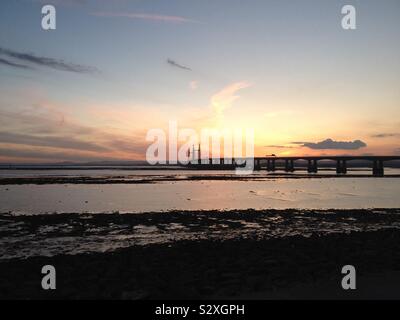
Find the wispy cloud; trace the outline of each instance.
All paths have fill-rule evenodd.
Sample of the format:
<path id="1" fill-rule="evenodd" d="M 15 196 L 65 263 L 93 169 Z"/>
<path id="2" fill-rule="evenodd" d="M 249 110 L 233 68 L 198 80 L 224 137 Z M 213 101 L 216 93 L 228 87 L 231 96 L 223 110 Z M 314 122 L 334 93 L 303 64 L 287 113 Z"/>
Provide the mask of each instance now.
<path id="1" fill-rule="evenodd" d="M 66 62 L 62 60 L 47 57 L 43 57 L 30 53 L 24 53 L 11 50 L 0 47 L 0 55 L 17 60 L 26 64 L 30 64 L 38 66 L 46 67 L 58 70 L 79 73 L 95 73 L 99 72 L 97 68 Z M 19 68 L 29 68 L 29 65 L 21 65 L 17 62 L 11 62 L 2 58 L 1 59 L 8 62 L 7 65 Z"/>
<path id="2" fill-rule="evenodd" d="M 194 80 L 189 83 L 189 87 L 190 89 L 194 90 L 198 89 L 199 85 L 199 82 L 195 80 Z"/>
<path id="3" fill-rule="evenodd" d="M 53 147 L 63 149 L 67 149 L 89 151 L 94 151 L 99 152 L 110 151 L 110 149 L 100 146 L 95 143 L 85 141 L 72 137 L 68 137 L 48 135 L 38 135 L 22 134 L 6 132 L 0 132 L 0 143 L 6 143 L 26 145 L 48 147 Z"/>
<path id="4" fill-rule="evenodd" d="M 169 23 L 198 23 L 197 21 L 187 18 L 180 16 L 168 15 L 160 14 L 138 13 L 133 13 L 111 12 L 94 12 L 90 15 L 101 17 L 120 17 L 134 19 L 140 19 L 144 20 L 160 22 Z"/>
<path id="5" fill-rule="evenodd" d="M 365 147 L 368 145 L 366 143 L 360 140 L 348 141 L 335 141 L 329 138 L 320 142 L 312 143 L 314 142 L 292 142 L 292 144 L 297 144 L 310 149 L 317 150 L 357 150 L 361 148 Z"/>
<path id="6" fill-rule="evenodd" d="M 396 137 L 400 137 L 400 133 L 382 133 L 380 134 L 376 134 L 371 136 L 371 137 L 376 138 L 385 138 Z"/>
<path id="7" fill-rule="evenodd" d="M 183 65 L 171 59 L 167 59 L 167 63 L 172 66 L 181 69 L 189 71 L 193 70 L 190 67 Z"/>
<path id="8" fill-rule="evenodd" d="M 82 5 L 87 3 L 89 1 L 85 0 L 50 0 L 52 1 L 44 0 L 34 0 L 34 2 L 38 2 L 42 4 L 49 4 L 49 2 L 53 5 L 73 6 L 78 5 Z"/>
<path id="9" fill-rule="evenodd" d="M 251 84 L 244 82 L 236 82 L 227 86 L 217 93 L 211 97 L 211 104 L 214 112 L 218 115 L 222 115 L 225 110 L 231 108 L 234 101 L 235 101 L 240 97 L 236 94 L 239 90 L 247 88 L 251 86 Z"/>

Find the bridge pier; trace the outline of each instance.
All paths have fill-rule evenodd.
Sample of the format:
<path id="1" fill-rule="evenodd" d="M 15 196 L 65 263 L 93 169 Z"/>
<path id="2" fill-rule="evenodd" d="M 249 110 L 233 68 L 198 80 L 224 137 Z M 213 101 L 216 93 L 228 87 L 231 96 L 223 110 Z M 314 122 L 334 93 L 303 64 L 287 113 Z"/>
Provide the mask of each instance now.
<path id="1" fill-rule="evenodd" d="M 267 171 L 275 171 L 276 169 L 275 160 L 273 159 L 268 159 L 267 162 Z"/>
<path id="2" fill-rule="evenodd" d="M 373 165 L 373 176 L 377 176 L 381 177 L 384 176 L 384 168 L 383 161 L 381 160 L 374 160 Z"/>
<path id="3" fill-rule="evenodd" d="M 339 174 L 346 174 L 347 172 L 347 167 L 346 160 L 337 160 L 336 173 Z"/>
<path id="4" fill-rule="evenodd" d="M 294 170 L 294 160 L 285 160 L 285 171 L 288 172 L 293 172 Z"/>
<path id="5" fill-rule="evenodd" d="M 307 168 L 308 173 L 317 173 L 318 171 L 318 164 L 317 160 L 308 160 L 308 170 Z"/>
<path id="6" fill-rule="evenodd" d="M 260 159 L 255 159 L 255 163 L 254 168 L 256 170 L 261 170 L 261 168 Z"/>

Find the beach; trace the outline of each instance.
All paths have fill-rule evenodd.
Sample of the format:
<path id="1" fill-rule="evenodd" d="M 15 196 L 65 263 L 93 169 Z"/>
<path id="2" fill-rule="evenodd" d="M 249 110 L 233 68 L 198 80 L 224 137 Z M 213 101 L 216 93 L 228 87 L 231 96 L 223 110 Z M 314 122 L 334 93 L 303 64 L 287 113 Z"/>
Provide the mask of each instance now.
<path id="1" fill-rule="evenodd" d="M 126 299 L 131 300 L 154 299 L 386 299 L 400 298 L 395 286 L 400 280 L 400 222 L 399 209 L 377 209 L 373 210 L 267 210 L 184 212 L 133 214 L 80 215 L 74 214 L 28 216 L 1 215 L 1 237 L 8 250 L 0 261 L 0 298 L 33 299 Z M 358 290 L 351 292 L 341 289 L 341 267 L 348 264 L 356 266 Z M 52 264 L 57 270 L 57 290 L 44 291 L 40 286 L 42 265 Z M 158 228 L 146 243 L 144 232 L 128 245 L 125 241 L 108 246 L 114 239 L 135 231 L 137 226 Z M 162 237 L 162 227 L 171 237 Z M 172 232 L 170 226 L 182 231 Z M 29 255 L 23 256 L 24 246 Z M 82 243 L 92 241 L 86 248 Z M 72 242 L 62 242 L 68 237 Z M 73 226 L 68 233 L 66 226 Z M 23 237 L 20 244 L 17 237 Z M 44 243 L 39 238 L 47 238 Z"/>

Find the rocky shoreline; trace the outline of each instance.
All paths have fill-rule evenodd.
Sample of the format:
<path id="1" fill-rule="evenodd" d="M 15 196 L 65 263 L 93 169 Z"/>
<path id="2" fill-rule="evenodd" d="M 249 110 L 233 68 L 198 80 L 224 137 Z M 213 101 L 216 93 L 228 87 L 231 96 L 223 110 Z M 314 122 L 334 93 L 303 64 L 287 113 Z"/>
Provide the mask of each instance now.
<path id="1" fill-rule="evenodd" d="M 377 231 L 320 235 L 314 234 L 309 237 L 295 236 L 263 240 L 245 239 L 240 238 L 224 241 L 199 240 L 122 248 L 112 252 L 69 255 L 59 255 L 51 257 L 38 256 L 25 259 L 15 259 L 0 261 L 0 299 L 159 299 L 254 298 L 260 299 L 291 298 L 281 294 L 285 291 L 303 286 L 305 291 L 299 290 L 292 298 L 356 298 L 361 294 L 361 298 L 376 298 L 377 289 L 373 284 L 363 283 L 370 275 L 377 275 L 380 290 L 384 290 L 400 279 L 400 230 L 392 228 Z M 358 288 L 353 295 L 339 288 L 342 278 L 341 267 L 349 264 L 353 265 L 357 268 Z M 47 264 L 54 265 L 57 271 L 57 290 L 43 291 L 40 285 L 42 276 L 41 267 Z M 398 291 L 388 290 L 386 298 L 400 298 L 400 287 Z M 396 278 L 384 276 L 389 273 L 394 274 Z"/>
<path id="2" fill-rule="evenodd" d="M 345 209 L 315 210 L 286 209 L 280 210 L 272 209 L 256 210 L 252 209 L 242 210 L 199 210 L 138 213 L 62 213 L 31 215 L 24 215 L 9 213 L 0 213 L 0 260 L 17 258 L 22 259 L 39 256 L 71 255 L 85 253 L 105 252 L 135 246 L 166 244 L 175 244 L 182 241 L 190 241 L 194 243 L 205 240 L 212 241 L 244 240 L 263 241 L 297 236 L 308 237 L 312 235 L 325 236 L 333 233 L 368 232 L 391 228 L 400 229 L 400 209 L 377 209 Z"/>

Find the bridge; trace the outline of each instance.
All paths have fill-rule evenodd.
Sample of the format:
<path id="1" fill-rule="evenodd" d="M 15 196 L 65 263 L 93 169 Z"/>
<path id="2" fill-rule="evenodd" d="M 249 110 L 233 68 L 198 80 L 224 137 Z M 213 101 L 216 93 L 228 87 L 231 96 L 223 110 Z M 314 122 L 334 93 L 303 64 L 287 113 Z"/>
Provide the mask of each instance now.
<path id="1" fill-rule="evenodd" d="M 384 164 L 388 161 L 400 161 L 400 156 L 286 156 L 288 157 L 280 156 L 267 156 L 265 157 L 254 157 L 254 170 L 261 170 L 265 169 L 268 171 L 274 171 L 278 169 L 277 163 L 282 163 L 285 165 L 280 169 L 284 169 L 287 172 L 294 172 L 296 169 L 296 161 L 305 161 L 307 164 L 307 171 L 310 173 L 318 173 L 318 163 L 325 160 L 336 162 L 336 174 L 347 174 L 348 162 L 358 160 L 370 161 L 372 165 L 372 172 L 373 176 L 384 176 Z M 207 159 L 199 159 L 190 165 L 194 167 L 210 169 L 236 167 L 244 160 L 222 158 L 218 159 L 212 158 Z"/>

